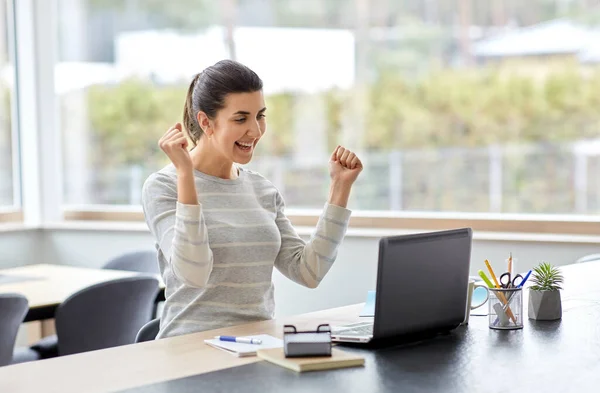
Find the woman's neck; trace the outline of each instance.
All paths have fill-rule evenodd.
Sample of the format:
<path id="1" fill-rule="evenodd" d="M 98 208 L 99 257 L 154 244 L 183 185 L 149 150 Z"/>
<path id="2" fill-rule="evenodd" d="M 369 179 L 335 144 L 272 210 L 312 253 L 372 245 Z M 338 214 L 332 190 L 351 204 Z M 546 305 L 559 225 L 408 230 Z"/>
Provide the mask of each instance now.
<path id="1" fill-rule="evenodd" d="M 201 138 L 195 148 L 190 153 L 194 168 L 202 173 L 224 179 L 228 179 L 232 180 L 238 178 L 238 171 L 233 162 L 225 158 L 216 151 L 214 147 L 210 146 L 210 142 L 205 138 Z"/>

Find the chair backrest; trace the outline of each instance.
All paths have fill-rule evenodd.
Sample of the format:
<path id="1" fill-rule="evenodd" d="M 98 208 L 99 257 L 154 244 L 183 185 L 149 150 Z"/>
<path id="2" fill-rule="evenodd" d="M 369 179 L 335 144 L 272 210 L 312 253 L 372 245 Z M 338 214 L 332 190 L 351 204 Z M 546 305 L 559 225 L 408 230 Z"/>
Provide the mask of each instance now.
<path id="1" fill-rule="evenodd" d="M 583 263 L 587 262 L 600 261 L 600 254 L 589 254 L 591 255 L 587 255 L 578 259 L 575 263 Z"/>
<path id="2" fill-rule="evenodd" d="M 12 361 L 16 338 L 20 324 L 21 325 L 28 310 L 28 301 L 24 296 L 17 294 L 0 294 L 0 366 L 9 365 Z"/>
<path id="3" fill-rule="evenodd" d="M 158 334 L 160 329 L 160 319 L 157 318 L 150 321 L 143 326 L 138 333 L 135 340 L 136 343 L 144 342 L 154 340 Z"/>
<path id="4" fill-rule="evenodd" d="M 128 252 L 108 261 L 103 267 L 103 269 L 108 269 L 130 271 L 145 273 L 158 274 L 160 273 L 157 256 L 157 252 L 153 250 L 143 250 L 141 251 Z"/>
<path id="5" fill-rule="evenodd" d="M 154 303 L 158 290 L 158 280 L 152 277 L 129 277 L 101 283 L 88 287 L 70 296 L 58 307 L 55 318 L 59 345 L 58 351 L 60 356 L 134 343 L 137 334 L 141 327 L 151 319 Z"/>

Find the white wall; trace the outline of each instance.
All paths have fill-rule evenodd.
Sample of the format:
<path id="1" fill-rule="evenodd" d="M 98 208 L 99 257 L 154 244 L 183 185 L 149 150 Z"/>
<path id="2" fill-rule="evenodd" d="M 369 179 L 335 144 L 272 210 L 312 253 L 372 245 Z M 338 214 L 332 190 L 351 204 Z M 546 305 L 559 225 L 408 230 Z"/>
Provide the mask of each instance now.
<path id="1" fill-rule="evenodd" d="M 4 251 L 0 257 L 0 267 L 39 262 L 81 266 L 99 267 L 109 259 L 126 251 L 153 247 L 153 239 L 147 231 L 48 229 L 43 232 L 0 233 L 0 245 Z M 288 280 L 277 272 L 274 276 L 276 303 L 276 316 L 283 316 L 356 303 L 364 301 L 366 291 L 375 287 L 378 244 L 378 237 L 367 237 L 347 236 L 341 248 L 336 262 L 319 287 L 314 290 L 304 288 Z M 501 264 L 508 256 L 510 251 L 517 260 L 515 268 L 521 271 L 528 270 L 543 259 L 557 265 L 569 264 L 584 255 L 600 252 L 600 244 L 518 241 L 479 240 L 475 239 L 473 243 L 471 269 L 471 274 L 475 275 L 478 270 L 484 268 L 483 260 L 488 259 L 494 264 Z"/>
<path id="2" fill-rule="evenodd" d="M 44 255 L 47 249 L 44 235 L 41 230 L 33 229 L 12 230 L 2 229 L 0 232 L 0 269 L 36 263 L 42 263 L 44 259 Z"/>

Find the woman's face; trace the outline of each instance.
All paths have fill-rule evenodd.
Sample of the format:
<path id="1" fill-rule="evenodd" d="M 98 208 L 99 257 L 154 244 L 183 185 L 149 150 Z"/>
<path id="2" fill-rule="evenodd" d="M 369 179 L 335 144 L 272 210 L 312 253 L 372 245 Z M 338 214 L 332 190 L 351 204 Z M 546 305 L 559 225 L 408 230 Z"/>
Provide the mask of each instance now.
<path id="1" fill-rule="evenodd" d="M 225 99 L 225 105 L 211 122 L 211 129 L 207 130 L 213 144 L 220 153 L 233 162 L 245 164 L 251 160 L 255 148 L 260 139 L 266 131 L 265 106 L 264 97 L 262 91 L 248 93 L 232 93 L 227 95 Z"/>

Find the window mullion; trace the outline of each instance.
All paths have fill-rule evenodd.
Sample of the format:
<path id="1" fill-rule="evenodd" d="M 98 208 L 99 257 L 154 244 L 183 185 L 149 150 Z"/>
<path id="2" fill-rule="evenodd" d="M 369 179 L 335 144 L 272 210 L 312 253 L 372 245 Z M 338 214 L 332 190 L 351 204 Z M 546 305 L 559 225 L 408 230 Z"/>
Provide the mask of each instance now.
<path id="1" fill-rule="evenodd" d="M 15 2 L 17 49 L 17 83 L 19 87 L 18 102 L 18 113 L 20 136 L 21 175 L 22 185 L 22 198 L 25 224 L 38 225 L 62 219 L 61 208 L 62 188 L 60 152 L 61 152 L 54 83 L 54 71 L 56 52 L 56 1 L 38 0 L 20 0 Z"/>

